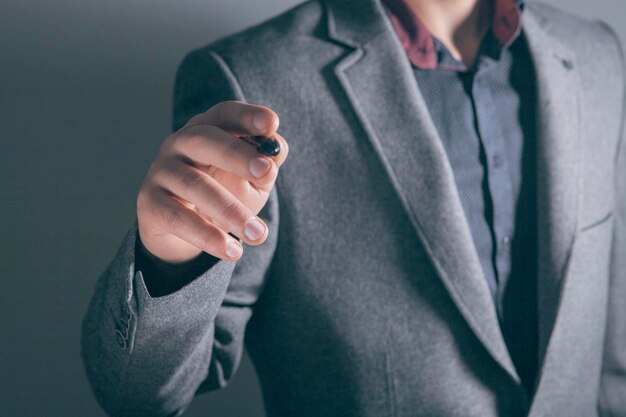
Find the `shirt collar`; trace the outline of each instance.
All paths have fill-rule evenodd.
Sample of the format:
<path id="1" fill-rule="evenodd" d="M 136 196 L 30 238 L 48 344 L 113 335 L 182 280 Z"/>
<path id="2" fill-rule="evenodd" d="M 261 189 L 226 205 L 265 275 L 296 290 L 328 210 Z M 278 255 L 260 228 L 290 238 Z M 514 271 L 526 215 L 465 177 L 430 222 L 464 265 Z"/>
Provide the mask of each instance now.
<path id="1" fill-rule="evenodd" d="M 426 27 L 409 7 L 405 0 L 382 0 L 383 5 L 389 17 L 395 32 L 399 39 L 410 61 L 415 67 L 423 69 L 434 69 L 440 66 L 449 67 L 440 61 L 440 55 L 438 51 L 442 46 L 429 32 Z M 508 48 L 521 32 L 522 20 L 522 12 L 524 5 L 524 0 L 494 0 L 494 12 L 491 24 L 491 33 L 498 42 L 501 49 Z M 463 69 L 456 67 L 450 67 L 447 69 Z"/>

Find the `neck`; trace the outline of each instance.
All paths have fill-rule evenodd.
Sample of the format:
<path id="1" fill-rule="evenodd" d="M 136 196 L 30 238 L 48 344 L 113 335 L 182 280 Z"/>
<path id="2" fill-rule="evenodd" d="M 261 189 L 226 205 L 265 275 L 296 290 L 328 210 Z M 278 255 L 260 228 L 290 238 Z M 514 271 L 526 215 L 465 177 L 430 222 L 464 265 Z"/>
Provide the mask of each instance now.
<path id="1" fill-rule="evenodd" d="M 454 57 L 469 66 L 473 63 L 483 38 L 490 26 L 492 17 L 493 9 L 492 5 L 494 0 L 406 0 L 407 4 L 423 23 L 432 35 L 442 42 Z"/>

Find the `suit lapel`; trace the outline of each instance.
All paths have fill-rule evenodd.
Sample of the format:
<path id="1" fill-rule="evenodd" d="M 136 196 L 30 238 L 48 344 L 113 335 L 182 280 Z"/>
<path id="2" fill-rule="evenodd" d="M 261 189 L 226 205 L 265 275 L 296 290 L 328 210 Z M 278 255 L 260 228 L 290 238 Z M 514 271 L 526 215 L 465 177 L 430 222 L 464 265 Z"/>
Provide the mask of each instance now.
<path id="1" fill-rule="evenodd" d="M 519 382 L 500 330 L 496 312 L 474 244 L 446 153 L 420 92 L 409 62 L 390 25 L 378 0 L 330 0 L 327 5 L 329 37 L 354 49 L 335 66 L 335 73 L 384 167 L 438 275 L 464 318 L 491 355 L 515 380 Z"/>
<path id="2" fill-rule="evenodd" d="M 530 3 L 524 15 L 524 26 L 537 77 L 538 99 L 538 153 L 537 157 L 538 243 L 538 304 L 539 326 L 539 364 L 545 363 L 545 356 L 561 303 L 562 288 L 568 277 L 568 266 L 571 262 L 570 256 L 577 230 L 581 176 L 579 93 L 579 85 L 576 60 L 573 52 L 556 39 L 550 30 L 549 24 Z"/>

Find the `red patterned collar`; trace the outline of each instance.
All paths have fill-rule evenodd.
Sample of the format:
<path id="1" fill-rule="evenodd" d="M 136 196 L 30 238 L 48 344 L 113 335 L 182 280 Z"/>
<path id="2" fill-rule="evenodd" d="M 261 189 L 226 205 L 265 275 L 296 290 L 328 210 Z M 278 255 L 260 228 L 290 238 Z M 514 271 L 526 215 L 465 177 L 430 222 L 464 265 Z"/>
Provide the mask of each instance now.
<path id="1" fill-rule="evenodd" d="M 395 31 L 410 61 L 415 67 L 423 69 L 435 69 L 439 65 L 437 51 L 434 40 L 426 27 L 409 7 L 405 0 L 382 0 L 383 4 Z M 521 1 L 511 0 L 494 0 L 495 6 L 491 29 L 493 34 L 503 48 L 507 48 L 519 35 L 522 24 Z"/>

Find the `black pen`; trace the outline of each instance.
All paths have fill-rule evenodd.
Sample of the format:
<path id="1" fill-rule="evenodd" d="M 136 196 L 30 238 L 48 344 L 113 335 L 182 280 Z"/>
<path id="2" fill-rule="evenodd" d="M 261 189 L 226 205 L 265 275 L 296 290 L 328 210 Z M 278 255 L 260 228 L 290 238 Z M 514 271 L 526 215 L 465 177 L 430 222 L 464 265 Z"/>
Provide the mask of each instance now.
<path id="1" fill-rule="evenodd" d="M 256 148 L 258 152 L 264 155 L 271 156 L 275 156 L 279 154 L 280 150 L 280 146 L 279 142 L 274 139 L 264 136 L 240 136 L 240 138 L 253 145 L 257 146 Z"/>

